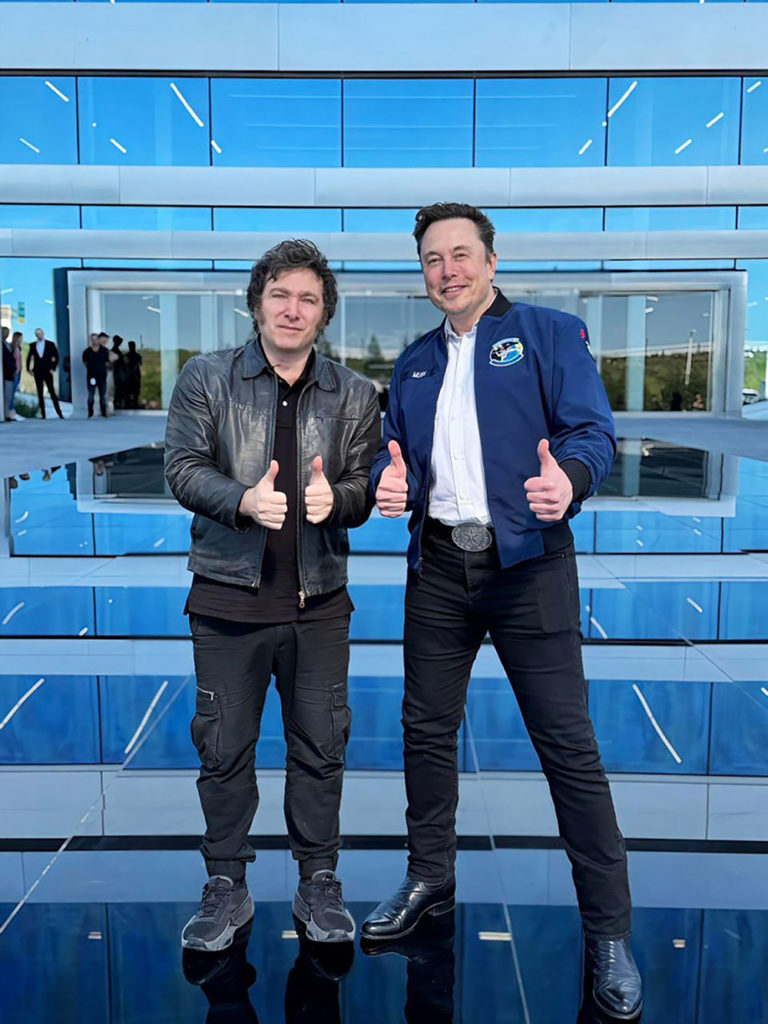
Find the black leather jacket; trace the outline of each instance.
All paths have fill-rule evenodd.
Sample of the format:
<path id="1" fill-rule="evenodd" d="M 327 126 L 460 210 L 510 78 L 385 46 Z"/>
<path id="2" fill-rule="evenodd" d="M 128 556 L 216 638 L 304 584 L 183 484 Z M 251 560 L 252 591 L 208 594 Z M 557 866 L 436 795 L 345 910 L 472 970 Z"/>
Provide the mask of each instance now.
<path id="1" fill-rule="evenodd" d="M 191 528 L 192 542 L 188 564 L 189 570 L 222 582 L 258 587 L 267 529 L 237 512 L 243 493 L 263 477 L 272 459 L 278 383 L 259 346 L 253 339 L 242 348 L 195 356 L 185 364 L 175 387 L 168 412 L 165 449 L 165 472 L 170 488 L 181 505 L 195 513 Z M 368 481 L 370 465 L 380 439 L 380 410 L 372 382 L 316 352 L 314 368 L 298 400 L 297 466 L 302 507 L 298 511 L 298 560 L 300 587 L 306 597 L 333 591 L 347 582 L 348 528 L 362 525 L 369 516 Z M 335 494 L 331 516 L 318 526 L 307 522 L 302 496 L 311 474 L 311 460 L 318 454 L 323 457 L 323 470 Z"/>

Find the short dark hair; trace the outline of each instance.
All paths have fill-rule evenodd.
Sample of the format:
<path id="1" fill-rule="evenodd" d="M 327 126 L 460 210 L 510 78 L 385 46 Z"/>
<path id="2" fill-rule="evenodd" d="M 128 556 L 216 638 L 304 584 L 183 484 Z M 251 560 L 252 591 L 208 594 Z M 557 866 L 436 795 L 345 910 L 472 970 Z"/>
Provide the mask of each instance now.
<path id="1" fill-rule="evenodd" d="M 109 338 L 108 332 L 102 331 L 98 333 L 97 337 L 104 337 Z"/>
<path id="2" fill-rule="evenodd" d="M 493 255 L 495 230 L 491 221 L 480 209 L 468 204 L 453 202 L 440 202 L 422 208 L 417 212 L 413 235 L 417 244 L 417 252 L 421 255 L 421 241 L 428 228 L 438 221 L 450 219 L 468 219 L 476 225 L 480 239 L 483 243 L 489 258 Z"/>
<path id="3" fill-rule="evenodd" d="M 247 305 L 254 317 L 258 314 L 264 289 L 268 281 L 275 280 L 284 272 L 301 269 L 308 269 L 315 273 L 322 283 L 324 316 L 320 328 L 327 326 L 335 312 L 338 299 L 337 283 L 325 257 L 311 241 L 304 239 L 291 239 L 281 242 L 266 252 L 253 266 L 247 294 Z"/>

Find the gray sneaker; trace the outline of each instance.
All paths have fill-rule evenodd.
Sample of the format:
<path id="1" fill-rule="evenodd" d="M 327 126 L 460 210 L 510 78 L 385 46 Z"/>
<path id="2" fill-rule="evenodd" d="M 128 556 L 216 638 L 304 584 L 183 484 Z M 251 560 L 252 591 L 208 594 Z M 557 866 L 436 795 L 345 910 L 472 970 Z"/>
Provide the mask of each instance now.
<path id="1" fill-rule="evenodd" d="M 231 945 L 235 932 L 252 918 L 254 913 L 254 903 L 245 882 L 236 884 L 226 876 L 215 875 L 210 877 L 203 890 L 200 908 L 184 927 L 181 937 L 181 945 L 185 948 L 212 951 L 223 950 Z"/>
<path id="2" fill-rule="evenodd" d="M 307 938 L 317 942 L 340 942 L 353 941 L 355 934 L 355 922 L 343 903 L 341 882 L 331 870 L 325 869 L 314 872 L 309 881 L 301 881 L 293 900 L 292 908 L 294 916 L 305 925 Z"/>

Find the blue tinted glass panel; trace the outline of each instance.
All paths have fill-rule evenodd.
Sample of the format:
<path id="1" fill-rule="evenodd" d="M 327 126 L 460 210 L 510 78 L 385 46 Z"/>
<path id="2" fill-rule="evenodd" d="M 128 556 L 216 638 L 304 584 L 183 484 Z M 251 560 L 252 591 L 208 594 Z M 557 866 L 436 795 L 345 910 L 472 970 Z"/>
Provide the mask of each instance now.
<path id="1" fill-rule="evenodd" d="M 77 141 L 75 83 L 73 78 L 54 77 L 48 78 L 10 76 L 0 78 L 0 150 L 4 164 L 77 164 Z"/>
<path id="2" fill-rule="evenodd" d="M 0 205 L 0 228 L 29 229 L 51 228 L 58 229 L 78 229 L 80 225 L 79 206 L 31 205 Z"/>
<path id="3" fill-rule="evenodd" d="M 189 529 L 192 515 L 97 513 L 94 517 L 95 554 L 103 556 L 114 556 L 130 554 L 186 554 L 190 545 Z"/>
<path id="4" fill-rule="evenodd" d="M 473 84 L 471 80 L 434 80 L 414 81 L 351 80 L 344 83 L 344 164 L 351 167 L 375 167 L 472 166 Z"/>
<path id="5" fill-rule="evenodd" d="M 404 586 L 380 584 L 375 586 L 351 585 L 348 589 L 356 610 L 351 617 L 350 638 L 354 640 L 398 640 L 402 638 L 403 630 L 403 616 Z"/>
<path id="6" fill-rule="evenodd" d="M 728 517 L 723 520 L 724 534 L 724 550 L 729 552 L 747 550 L 768 550 L 768 463 L 744 459 L 739 459 L 738 494 L 736 498 L 736 512 L 734 517 Z"/>
<path id="7" fill-rule="evenodd" d="M 215 208 L 214 213 L 214 228 L 218 231 L 238 231 L 273 232 L 290 236 L 320 232 L 337 232 L 341 230 L 341 209 L 297 209 L 264 209 Z"/>
<path id="8" fill-rule="evenodd" d="M 343 214 L 344 230 L 352 232 L 383 233 L 405 233 L 412 234 L 414 228 L 416 209 L 345 209 Z M 414 240 L 414 254 L 416 249 Z"/>
<path id="9" fill-rule="evenodd" d="M 402 770 L 402 738 L 401 711 L 403 691 L 402 679 L 397 677 L 351 677 L 349 681 L 349 704 L 352 709 L 354 722 L 346 757 L 347 768 L 361 770 Z"/>
<path id="10" fill-rule="evenodd" d="M 693 580 L 687 583 L 670 582 L 632 583 L 630 589 L 593 590 L 589 638 L 598 639 L 605 633 L 604 639 L 637 639 L 660 640 L 672 639 L 713 640 L 717 638 L 718 598 L 718 587 L 716 583 Z"/>
<path id="11" fill-rule="evenodd" d="M 339 166 L 341 162 L 341 84 L 335 80 L 212 79 L 211 84 L 212 119 L 214 135 L 213 163 L 218 166 L 255 166 L 264 167 Z"/>
<path id="12" fill-rule="evenodd" d="M 193 679 L 186 684 L 181 677 L 105 676 L 99 679 L 103 757 L 103 763 L 121 764 L 133 753 L 131 767 L 156 768 L 194 768 L 198 766 L 198 757 L 190 739 L 189 724 L 194 714 L 195 688 Z M 157 701 L 133 747 L 130 746 L 147 712 L 156 697 Z"/>
<path id="13" fill-rule="evenodd" d="M 471 726 L 473 739 L 480 770 L 538 771 L 540 766 L 509 684 L 506 678 L 492 679 L 483 678 L 471 682 L 467 697 L 467 716 Z"/>
<path id="14" fill-rule="evenodd" d="M 207 80 L 186 78 L 177 81 L 155 78 L 84 77 L 79 80 L 79 100 L 81 163 L 124 165 L 209 165 L 210 136 Z"/>
<path id="15" fill-rule="evenodd" d="M 720 640 L 765 640 L 767 635 L 765 610 L 768 605 L 768 581 L 723 581 L 721 587 Z M 765 673 L 768 680 L 768 666 Z"/>
<path id="16" fill-rule="evenodd" d="M 718 1024 L 726 1020 L 758 1023 L 765 1014 L 765 951 L 768 940 L 768 912 L 745 910 L 704 910 L 703 915 L 703 929 L 701 952 L 698 1024 Z M 744 978 L 764 979 L 753 986 L 744 985 Z"/>
<path id="17" fill-rule="evenodd" d="M 746 77 L 743 82 L 741 164 L 765 165 L 768 161 L 768 132 L 765 127 L 768 122 L 768 80 Z"/>
<path id="18" fill-rule="evenodd" d="M 768 206 L 763 206 L 751 207 L 746 206 L 738 208 L 738 224 L 739 228 L 764 230 L 768 229 Z"/>
<path id="19" fill-rule="evenodd" d="M 24 588 L 0 588 L 0 636 L 94 636 L 93 598 L 91 587 L 28 587 Z"/>
<path id="20" fill-rule="evenodd" d="M 574 544 L 576 552 L 583 553 L 592 553 L 595 549 L 595 539 L 594 534 L 596 513 L 589 511 L 582 511 L 574 518 L 570 522 L 571 529 L 574 536 Z"/>
<path id="21" fill-rule="evenodd" d="M 768 685 L 764 683 L 746 683 L 722 682 L 713 684 L 712 725 L 710 768 L 711 774 L 768 776 L 768 745 L 765 740 L 768 727 Z"/>
<path id="22" fill-rule="evenodd" d="M 100 759 L 96 678 L 73 676 L 0 676 L 0 720 L 4 720 L 19 701 L 24 701 L 4 727 L 0 747 L 0 764 L 53 764 L 98 763 Z"/>
<path id="23" fill-rule="evenodd" d="M 353 552 L 383 552 L 400 554 L 404 557 L 409 542 L 408 517 L 404 516 L 397 519 L 387 519 L 374 515 L 363 526 L 349 532 L 350 547 Z"/>
<path id="24" fill-rule="evenodd" d="M 738 159 L 740 78 L 679 77 L 675 78 L 610 79 L 609 120 L 608 163 L 612 165 L 638 166 L 653 165 L 676 166 L 736 164 Z"/>
<path id="25" fill-rule="evenodd" d="M 497 232 L 598 232 L 603 230 L 603 209 L 538 209 L 490 209 L 485 211 L 494 224 Z"/>
<path id="26" fill-rule="evenodd" d="M 37 903 L 28 902 L 2 938 L 2 955 L 0 959 L 0 984 L 3 994 L 3 1018 L 7 1021 L 56 1021 L 62 1024 L 74 1024 L 88 1019 L 86 1012 L 95 1020 L 109 1020 L 111 1015 L 109 978 L 107 971 L 108 941 L 87 941 L 88 934 L 108 935 L 106 906 L 102 903 Z M 30 970 L 37 972 L 46 964 L 56 964 L 57 983 L 30 983 Z M 73 936 L 82 937 L 81 941 L 71 942 Z"/>
<path id="27" fill-rule="evenodd" d="M 83 229 L 106 230 L 192 230 L 203 231 L 211 229 L 211 212 L 209 208 L 137 207 L 84 206 L 82 210 L 82 225 Z"/>
<path id="28" fill-rule="evenodd" d="M 189 634 L 187 619 L 182 613 L 189 588 L 157 587 L 100 587 L 94 589 L 94 600 L 96 608 L 96 618 L 99 636 L 162 636 L 185 637 Z"/>
<path id="29" fill-rule="evenodd" d="M 718 552 L 721 548 L 721 527 L 719 518 L 698 516 L 680 517 L 668 516 L 660 512 L 646 512 L 639 510 L 628 512 L 612 512 L 598 513 L 596 551 L 602 553 L 657 553 Z"/>
<path id="30" fill-rule="evenodd" d="M 758 392 L 757 396 L 750 394 L 750 398 L 766 397 L 766 357 L 765 340 L 768 336 L 768 302 L 765 297 L 768 296 L 768 260 L 737 261 L 737 268 L 747 272 L 747 326 L 745 350 L 745 375 L 744 386 Z"/>
<path id="31" fill-rule="evenodd" d="M 24 334 L 24 359 L 27 354 L 27 343 L 34 338 L 34 330 L 38 325 L 43 329 L 46 337 L 56 341 L 54 317 L 53 270 L 62 267 L 81 267 L 80 259 L 56 260 L 18 258 L 0 258 L 0 288 L 3 292 L 2 302 L 11 306 L 13 321 L 13 330 L 20 329 Z M 21 388 L 34 395 L 35 391 L 31 376 L 24 375 L 22 380 Z M 25 304 L 25 323 L 18 323 L 19 302 Z"/>
<path id="32" fill-rule="evenodd" d="M 79 512 L 73 494 L 75 483 L 75 466 L 70 465 L 31 473 L 28 480 L 16 478 L 16 487 L 11 490 L 11 524 L 12 550 L 14 555 L 93 555 L 92 526 L 90 516 Z"/>
<path id="33" fill-rule="evenodd" d="M 604 764 L 608 771 L 695 774 L 707 773 L 710 702 L 710 683 L 644 681 L 638 682 L 597 680 L 589 683 L 589 707 Z M 648 714 L 653 716 L 669 743 L 669 748 L 657 733 Z"/>
<path id="34" fill-rule="evenodd" d="M 628 208 L 606 208 L 605 229 L 609 231 L 715 230 L 731 230 L 735 228 L 735 207 L 690 207 Z"/>
<path id="35" fill-rule="evenodd" d="M 476 140 L 475 164 L 480 167 L 600 166 L 604 164 L 604 129 L 601 125 L 605 117 L 606 84 L 604 79 L 525 79 L 507 80 L 495 79 L 477 81 Z"/>

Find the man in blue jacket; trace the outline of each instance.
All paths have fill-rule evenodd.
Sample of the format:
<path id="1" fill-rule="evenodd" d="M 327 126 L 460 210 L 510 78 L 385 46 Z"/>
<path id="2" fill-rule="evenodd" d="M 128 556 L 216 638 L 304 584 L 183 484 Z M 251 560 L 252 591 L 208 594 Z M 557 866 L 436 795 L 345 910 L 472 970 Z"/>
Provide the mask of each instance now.
<path id="1" fill-rule="evenodd" d="M 632 1019 L 641 1009 L 641 981 L 629 946 L 630 902 L 625 849 L 587 708 L 587 690 L 581 663 L 578 586 L 572 535 L 568 521 L 608 475 L 615 452 L 613 421 L 605 392 L 590 352 L 585 324 L 569 314 L 508 301 L 494 286 L 494 227 L 482 212 L 466 204 L 441 203 L 419 210 L 414 231 L 429 298 L 446 316 L 442 324 L 409 346 L 395 364 L 382 446 L 372 466 L 372 487 L 382 516 L 411 512 L 404 636 L 405 686 L 403 709 L 409 869 L 401 888 L 377 907 L 362 927 L 368 941 L 395 939 L 413 930 L 424 915 L 448 912 L 454 905 L 455 817 L 458 793 L 457 741 L 472 664 L 488 632 L 515 693 L 550 788 L 562 838 L 571 863 L 585 935 L 587 960 L 598 1005 L 622 1019 Z"/>

